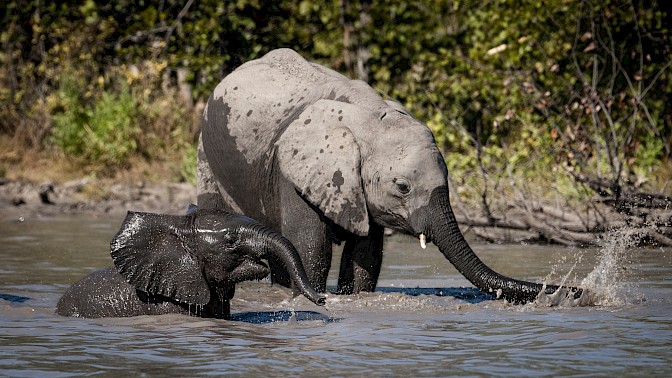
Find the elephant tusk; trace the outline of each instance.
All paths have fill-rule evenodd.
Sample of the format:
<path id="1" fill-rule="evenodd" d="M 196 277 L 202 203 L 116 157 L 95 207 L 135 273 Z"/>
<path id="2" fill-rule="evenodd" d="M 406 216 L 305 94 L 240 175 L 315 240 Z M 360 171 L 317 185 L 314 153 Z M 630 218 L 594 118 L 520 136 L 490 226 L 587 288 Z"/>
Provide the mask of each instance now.
<path id="1" fill-rule="evenodd" d="M 426 249 L 426 236 L 422 233 L 419 235 L 420 245 L 422 249 Z"/>

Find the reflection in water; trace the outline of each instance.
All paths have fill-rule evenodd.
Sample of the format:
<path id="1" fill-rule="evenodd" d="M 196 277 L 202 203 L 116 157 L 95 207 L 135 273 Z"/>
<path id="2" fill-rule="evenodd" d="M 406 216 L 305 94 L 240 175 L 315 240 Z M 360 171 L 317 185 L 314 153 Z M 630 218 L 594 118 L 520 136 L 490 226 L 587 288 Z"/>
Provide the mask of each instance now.
<path id="1" fill-rule="evenodd" d="M 22 303 L 30 299 L 31 298 L 8 294 L 0 293 L 0 299 L 15 303 Z"/>
<path id="2" fill-rule="evenodd" d="M 255 324 L 262 324 L 275 322 L 298 321 L 321 321 L 327 323 L 337 322 L 339 320 L 314 311 L 276 311 L 272 312 L 245 312 L 233 314 L 231 315 L 230 320 Z"/>
<path id="3" fill-rule="evenodd" d="M 410 296 L 433 295 L 442 297 L 449 296 L 466 302 L 476 304 L 488 300 L 493 300 L 494 296 L 483 292 L 474 287 L 446 288 L 422 288 L 418 287 L 414 288 L 402 288 L 380 287 L 375 291 L 385 293 L 399 293 Z"/>
<path id="4" fill-rule="evenodd" d="M 588 287 L 595 296 L 592 307 L 576 307 L 561 302 L 553 308 L 542 298 L 532 304 L 520 306 L 494 300 L 472 287 L 432 245 L 422 251 L 416 242 L 394 237 L 386 241 L 385 258 L 378 291 L 348 296 L 329 295 L 324 309 L 301 297 L 292 298 L 291 291 L 263 281 L 240 284 L 232 303 L 232 321 L 194 318 L 180 315 L 146 316 L 130 318 L 87 319 L 60 317 L 54 314 L 55 303 L 68 286 L 94 270 L 110 266 L 109 241 L 123 220 L 69 217 L 56 219 L 27 219 L 23 222 L 0 221 L 0 294 L 0 375 L 19 376 L 121 374 L 179 376 L 198 374 L 293 375 L 365 375 L 403 376 L 488 375 L 532 376 L 637 374 L 663 376 L 672 375 L 672 257 L 666 249 L 635 250 L 627 239 L 608 239 L 599 251 L 512 245 L 474 245 L 475 252 L 494 270 L 513 277 L 535 281 Z M 336 287 L 335 267 L 329 280 L 330 288 Z"/>

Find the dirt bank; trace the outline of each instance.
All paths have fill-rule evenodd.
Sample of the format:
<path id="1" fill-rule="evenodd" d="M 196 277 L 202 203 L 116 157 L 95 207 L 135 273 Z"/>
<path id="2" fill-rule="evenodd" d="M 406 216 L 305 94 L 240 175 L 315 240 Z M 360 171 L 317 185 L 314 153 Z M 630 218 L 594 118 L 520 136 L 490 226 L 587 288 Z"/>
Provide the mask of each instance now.
<path id="1" fill-rule="evenodd" d="M 103 216 L 111 214 L 123 214 L 128 210 L 153 212 L 169 214 L 180 214 L 184 213 L 189 204 L 196 202 L 196 190 L 193 185 L 184 183 L 148 183 L 141 181 L 134 183 L 115 183 L 99 180 L 85 178 L 71 181 L 60 184 L 55 184 L 51 182 L 35 183 L 26 181 L 10 181 L 0 178 L 0 217 L 24 217 L 49 216 L 75 214 L 89 214 L 95 216 Z"/>
<path id="2" fill-rule="evenodd" d="M 640 230 L 642 243 L 647 245 L 672 246 L 672 209 L 666 206 L 659 209 L 631 209 L 625 213 L 603 203 L 592 203 L 593 207 L 580 211 L 576 209 L 558 209 L 547 205 L 521 206 L 510 205 L 503 213 L 492 213 L 492 217 L 487 219 L 476 215 L 475 209 L 467 209 L 458 203 L 456 207 L 456 215 L 462 229 L 480 239 L 497 243 L 523 242 L 538 243 L 553 243 L 578 246 L 596 244 L 604 233 L 623 228 Z M 140 181 L 121 183 L 110 180 L 99 180 L 84 178 L 57 184 L 50 182 L 35 183 L 30 181 L 0 179 L 0 218 L 22 218 L 78 214 L 84 214 L 93 216 L 124 215 L 128 210 L 172 214 L 184 214 L 189 204 L 196 203 L 196 189 L 194 185 L 183 183 L 161 183 Z"/>

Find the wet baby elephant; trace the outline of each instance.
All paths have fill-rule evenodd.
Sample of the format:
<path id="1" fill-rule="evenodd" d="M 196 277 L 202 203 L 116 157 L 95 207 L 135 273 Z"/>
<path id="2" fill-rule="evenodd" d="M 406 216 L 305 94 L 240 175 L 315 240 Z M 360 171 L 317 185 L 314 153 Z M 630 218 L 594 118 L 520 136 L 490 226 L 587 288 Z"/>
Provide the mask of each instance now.
<path id="1" fill-rule="evenodd" d="M 264 278 L 271 271 L 262 260 L 272 256 L 283 263 L 298 291 L 318 305 L 323 305 L 325 301 L 310 285 L 296 249 L 290 242 L 281 235 L 247 217 L 218 210 L 193 210 L 185 216 L 175 216 L 136 212 L 129 212 L 119 231 L 111 241 L 111 254 L 116 268 L 94 272 L 69 288 L 58 302 L 56 312 L 60 315 L 92 318 L 105 317 L 123 317 L 175 313 L 227 319 L 230 313 L 230 301 L 234 294 L 235 283 Z"/>

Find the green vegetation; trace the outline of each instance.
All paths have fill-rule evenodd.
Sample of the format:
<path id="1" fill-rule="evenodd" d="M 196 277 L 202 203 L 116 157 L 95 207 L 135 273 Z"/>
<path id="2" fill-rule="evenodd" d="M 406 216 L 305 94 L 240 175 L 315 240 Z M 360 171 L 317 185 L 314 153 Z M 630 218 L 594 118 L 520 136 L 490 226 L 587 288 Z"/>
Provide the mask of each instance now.
<path id="1" fill-rule="evenodd" d="M 85 171 L 110 175 L 133 164 L 137 159 L 173 165 L 173 179 L 193 181 L 198 112 L 215 85 L 232 69 L 277 47 L 289 47 L 350 77 L 367 81 L 382 94 L 398 100 L 432 129 L 445 156 L 454 182 L 465 198 L 478 198 L 486 190 L 499 191 L 503 182 L 536 183 L 565 197 L 582 198 L 592 190 L 620 192 L 623 188 L 647 185 L 653 190 L 663 189 L 671 176 L 659 173 L 669 169 L 672 140 L 672 15 L 663 1 L 585 1 L 558 0 L 522 2 L 509 0 L 461 1 L 256 0 L 218 1 L 168 0 L 157 2 L 79 0 L 64 3 L 10 0 L 3 3 L 0 63 L 0 137 L 12 140 L 14 152 L 0 154 L 0 164 L 9 170 L 19 151 L 33 149 L 43 156 L 64 156 Z"/>
<path id="2" fill-rule="evenodd" d="M 93 164 L 99 163 L 103 165 L 113 167 L 126 162 L 130 155 L 137 151 L 136 135 L 139 131 L 136 126 L 136 118 L 137 110 L 134 97 L 129 91 L 126 85 L 121 85 L 121 89 L 115 92 L 105 91 L 90 105 L 86 105 L 79 97 L 78 88 L 70 78 L 66 77 L 62 81 L 56 97 L 58 103 L 52 111 L 54 124 L 51 141 L 69 156 L 85 159 L 88 163 Z"/>

